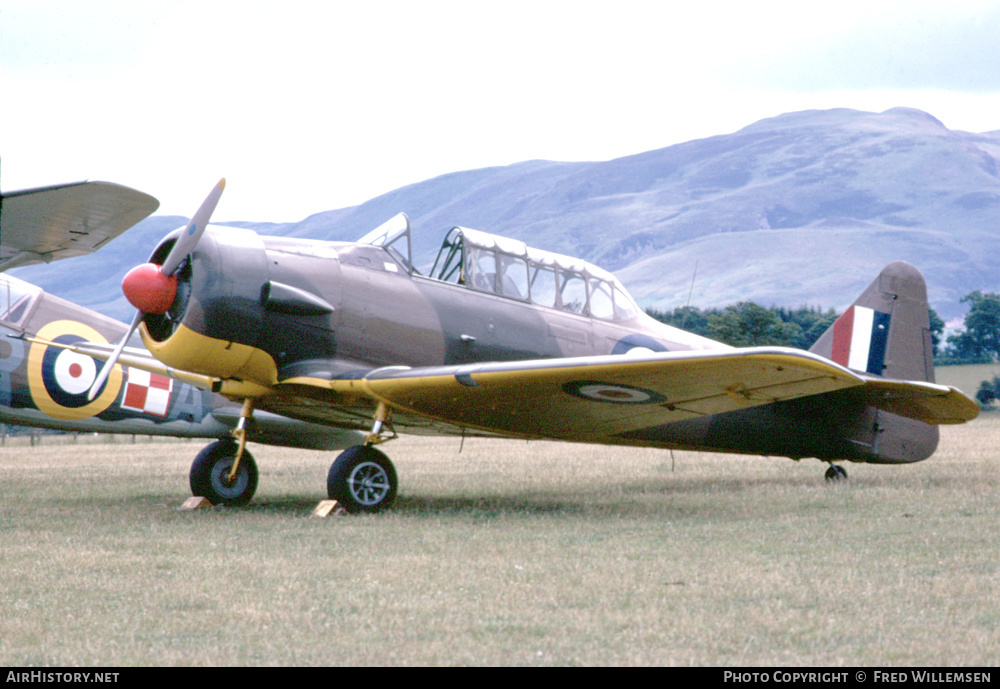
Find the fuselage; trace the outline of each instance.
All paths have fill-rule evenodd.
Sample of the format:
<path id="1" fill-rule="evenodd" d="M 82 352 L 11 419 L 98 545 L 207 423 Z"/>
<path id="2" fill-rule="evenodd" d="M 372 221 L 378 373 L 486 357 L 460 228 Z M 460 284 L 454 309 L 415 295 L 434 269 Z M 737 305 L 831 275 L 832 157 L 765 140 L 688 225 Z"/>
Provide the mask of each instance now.
<path id="1" fill-rule="evenodd" d="M 506 284 L 492 270 L 487 284 L 474 277 L 447 279 L 413 270 L 400 254 L 365 243 L 322 242 L 260 236 L 248 230 L 209 227 L 193 255 L 186 290 L 182 288 L 179 318 L 147 317 L 143 335 L 153 352 L 176 367 L 220 376 L 219 357 L 201 354 L 213 345 L 193 348 L 187 341 L 174 352 L 171 341 L 180 330 L 195 333 L 232 350 L 241 345 L 246 347 L 223 374 L 244 375 L 261 383 L 281 382 L 323 362 L 331 378 L 385 366 L 431 366 L 481 362 L 624 354 L 635 348 L 656 351 L 728 348 L 723 344 L 662 324 L 643 313 L 611 275 L 581 261 L 542 252 L 543 259 L 497 252 L 488 260 L 521 259 L 519 285 Z M 531 281 L 532 271 L 551 277 L 543 293 L 539 275 Z M 572 268 L 552 264 L 561 259 Z"/>
<path id="2" fill-rule="evenodd" d="M 316 389 L 325 381 L 356 378 L 381 367 L 420 367 L 620 354 L 634 350 L 669 351 L 728 348 L 723 344 L 661 324 L 642 313 L 612 274 L 577 259 L 531 249 L 519 242 L 456 227 L 449 234 L 432 269 L 423 273 L 411 267 L 408 228 L 349 243 L 262 237 L 249 230 L 209 227 L 179 275 L 178 295 L 169 313 L 147 316 L 139 331 L 153 355 L 169 365 L 226 380 L 225 395 L 254 398 L 259 408 L 322 423 L 364 430 L 370 423 L 373 400 L 344 398 L 331 393 L 317 401 Z M 894 446 L 896 434 L 884 434 L 888 416 L 854 398 L 821 396 L 673 423 L 612 439 L 615 443 L 783 456 L 902 463 L 926 458 L 936 446 L 937 428 L 894 417 L 904 439 Z M 174 240 L 169 235 L 151 257 L 154 264 L 169 251 Z M 421 418 L 399 419 L 419 433 Z M 452 427 L 443 431 L 461 433 L 484 429 Z M 309 383 L 308 395 L 296 390 L 297 382 Z M 428 432 L 443 432 L 439 424 Z"/>

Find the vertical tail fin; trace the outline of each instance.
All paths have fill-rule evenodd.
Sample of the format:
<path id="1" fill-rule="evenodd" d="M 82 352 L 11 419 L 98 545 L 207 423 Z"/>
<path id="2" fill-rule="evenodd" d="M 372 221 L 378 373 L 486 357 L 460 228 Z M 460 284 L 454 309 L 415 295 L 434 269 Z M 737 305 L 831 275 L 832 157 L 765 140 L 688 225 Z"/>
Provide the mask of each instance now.
<path id="1" fill-rule="evenodd" d="M 886 267 L 844 314 L 827 330 L 810 350 L 856 371 L 895 380 L 934 382 L 933 348 L 930 328 L 926 284 L 921 273 L 909 263 L 895 262 Z M 936 448 L 939 436 L 936 426 L 868 406 L 842 425 L 843 438 L 869 463 L 902 463 L 918 461 L 930 456 Z"/>
<path id="2" fill-rule="evenodd" d="M 850 369 L 892 379 L 934 382 L 933 348 L 930 330 L 926 283 L 920 271 L 906 262 L 894 262 L 886 267 L 861 295 L 820 338 L 810 350 Z"/>

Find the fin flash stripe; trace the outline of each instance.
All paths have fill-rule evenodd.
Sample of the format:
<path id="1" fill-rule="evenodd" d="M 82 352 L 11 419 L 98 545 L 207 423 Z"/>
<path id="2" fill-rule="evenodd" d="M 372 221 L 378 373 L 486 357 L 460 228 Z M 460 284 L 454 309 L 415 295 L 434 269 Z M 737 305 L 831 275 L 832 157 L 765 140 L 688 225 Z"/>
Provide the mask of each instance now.
<path id="1" fill-rule="evenodd" d="M 853 304 L 834 324 L 832 360 L 850 369 L 879 375 L 883 373 L 891 315 Z"/>

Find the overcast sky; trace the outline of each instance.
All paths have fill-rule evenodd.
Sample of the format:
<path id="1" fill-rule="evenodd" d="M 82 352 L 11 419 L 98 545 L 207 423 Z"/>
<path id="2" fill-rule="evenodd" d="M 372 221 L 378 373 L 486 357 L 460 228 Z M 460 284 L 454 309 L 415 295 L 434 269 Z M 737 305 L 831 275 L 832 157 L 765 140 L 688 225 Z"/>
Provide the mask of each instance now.
<path id="1" fill-rule="evenodd" d="M 992 0 L 783 2 L 765 0 L 680 2 L 511 0 L 492 2 L 379 1 L 131 0 L 0 0 L 0 187 L 7 191 L 89 178 L 131 185 L 161 199 L 161 214 L 191 215 L 220 176 L 229 180 L 216 220 L 295 221 L 319 211 L 350 206 L 404 185 L 449 172 L 530 160 L 604 160 L 737 130 L 762 118 L 796 110 L 839 107 L 878 111 L 901 105 L 926 110 L 954 130 L 1000 130 L 1000 4 Z"/>

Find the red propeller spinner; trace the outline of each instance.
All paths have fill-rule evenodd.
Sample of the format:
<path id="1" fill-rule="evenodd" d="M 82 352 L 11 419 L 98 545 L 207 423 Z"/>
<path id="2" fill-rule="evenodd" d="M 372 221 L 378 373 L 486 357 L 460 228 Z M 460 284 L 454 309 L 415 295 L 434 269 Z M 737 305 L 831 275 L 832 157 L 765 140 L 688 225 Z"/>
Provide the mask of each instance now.
<path id="1" fill-rule="evenodd" d="M 122 289 L 129 302 L 140 311 L 147 314 L 162 314 L 166 313 L 174 301 L 177 291 L 177 274 L 165 275 L 161 272 L 161 266 L 151 263 L 145 263 L 130 270 L 122 280 Z"/>

